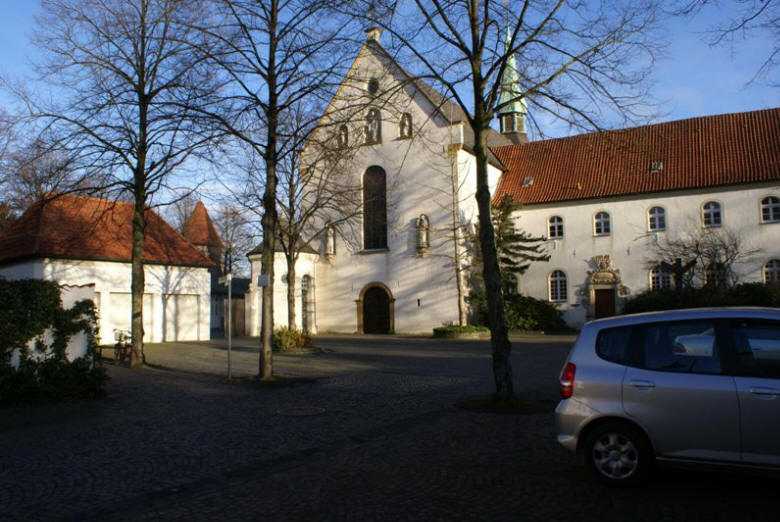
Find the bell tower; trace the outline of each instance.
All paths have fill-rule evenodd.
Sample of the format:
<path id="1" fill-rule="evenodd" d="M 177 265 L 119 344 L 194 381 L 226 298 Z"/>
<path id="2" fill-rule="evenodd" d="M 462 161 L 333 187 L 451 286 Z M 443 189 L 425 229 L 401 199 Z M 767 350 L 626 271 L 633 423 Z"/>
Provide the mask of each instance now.
<path id="1" fill-rule="evenodd" d="M 520 84 L 515 55 L 511 53 L 508 58 L 501 80 L 499 95 L 496 112 L 499 119 L 500 132 L 516 144 L 528 143 L 528 138 L 526 132 L 525 123 L 527 110 L 525 100 L 521 96 Z M 504 44 L 504 53 L 509 52 L 511 39 L 509 28 L 507 28 Z"/>

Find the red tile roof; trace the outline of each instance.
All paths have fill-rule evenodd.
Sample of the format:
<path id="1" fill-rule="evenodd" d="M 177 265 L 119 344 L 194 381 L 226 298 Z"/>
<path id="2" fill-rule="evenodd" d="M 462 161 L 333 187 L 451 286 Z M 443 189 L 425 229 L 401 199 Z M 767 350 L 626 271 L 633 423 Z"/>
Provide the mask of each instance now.
<path id="1" fill-rule="evenodd" d="M 223 248 L 223 243 L 212 221 L 204 204 L 198 200 L 192 213 L 183 226 L 182 235 L 194 245 L 198 246 L 215 247 L 221 249 Z"/>
<path id="2" fill-rule="evenodd" d="M 0 235 L 0 265 L 26 259 L 50 258 L 131 262 L 132 218 L 133 206 L 130 202 L 106 200 L 92 197 L 70 196 L 61 196 L 32 206 L 17 220 L 8 226 Z M 213 263 L 191 245 L 155 212 L 149 208 L 146 212 L 146 231 L 143 258 L 146 263 L 184 266 L 211 267 Z"/>
<path id="3" fill-rule="evenodd" d="M 749 112 L 701 117 L 621 130 L 601 132 L 495 148 L 493 152 L 506 167 L 496 191 L 495 200 L 509 195 L 518 203 L 535 204 L 626 195 L 780 180 L 780 108 Z"/>

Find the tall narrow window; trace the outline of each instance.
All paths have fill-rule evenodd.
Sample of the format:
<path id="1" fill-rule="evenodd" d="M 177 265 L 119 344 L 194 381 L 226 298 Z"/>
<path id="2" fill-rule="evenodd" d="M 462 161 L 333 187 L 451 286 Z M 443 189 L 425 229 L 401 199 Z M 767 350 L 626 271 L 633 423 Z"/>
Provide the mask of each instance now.
<path id="1" fill-rule="evenodd" d="M 399 128 L 399 137 L 402 139 L 408 139 L 412 137 L 412 117 L 410 113 L 403 113 L 401 116 Z"/>
<path id="2" fill-rule="evenodd" d="M 560 270 L 556 270 L 551 273 L 549 277 L 549 297 L 551 302 L 563 302 L 567 300 L 567 281 L 566 274 Z"/>
<path id="3" fill-rule="evenodd" d="M 594 217 L 594 234 L 598 236 L 610 235 L 611 231 L 611 222 L 609 213 L 601 211 L 597 213 Z"/>
<path id="4" fill-rule="evenodd" d="M 769 223 L 780 222 L 780 198 L 773 196 L 768 196 L 761 200 L 761 208 L 762 222 Z"/>
<path id="5" fill-rule="evenodd" d="M 721 226 L 722 222 L 722 212 L 720 203 L 713 201 L 708 201 L 702 207 L 702 216 L 703 226 L 708 228 Z"/>
<path id="6" fill-rule="evenodd" d="M 346 124 L 343 124 L 339 126 L 337 139 L 339 148 L 344 148 L 348 147 L 349 143 L 349 132 L 348 128 Z"/>
<path id="7" fill-rule="evenodd" d="M 666 229 L 666 220 L 665 209 L 661 207 L 656 206 L 651 208 L 648 212 L 648 227 L 650 231 L 662 231 Z"/>
<path id="8" fill-rule="evenodd" d="M 366 144 L 376 144 L 381 143 L 381 117 L 379 109 L 373 108 L 368 111 L 366 117 L 365 136 L 366 140 Z"/>
<path id="9" fill-rule="evenodd" d="M 667 271 L 659 267 L 655 267 L 650 272 L 650 286 L 652 290 L 665 290 L 671 288 L 671 284 L 672 280 L 671 274 Z"/>
<path id="10" fill-rule="evenodd" d="M 553 216 L 549 218 L 549 239 L 560 239 L 564 237 L 564 226 L 563 219 L 559 216 Z"/>
<path id="11" fill-rule="evenodd" d="M 764 267 L 764 279 L 765 283 L 769 285 L 780 286 L 780 260 L 775 259 L 768 261 Z"/>
<path id="12" fill-rule="evenodd" d="M 386 177 L 385 172 L 381 167 L 373 166 L 365 171 L 363 182 L 363 217 L 364 249 L 387 249 L 387 219 L 386 196 Z"/>

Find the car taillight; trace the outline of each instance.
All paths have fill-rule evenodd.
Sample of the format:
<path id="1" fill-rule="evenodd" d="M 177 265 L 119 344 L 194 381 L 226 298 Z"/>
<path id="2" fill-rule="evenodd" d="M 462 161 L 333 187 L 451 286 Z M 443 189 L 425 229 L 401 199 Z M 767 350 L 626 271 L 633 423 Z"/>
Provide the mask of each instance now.
<path id="1" fill-rule="evenodd" d="M 567 362 L 562 371 L 560 377 L 560 392 L 561 398 L 566 399 L 572 397 L 573 393 L 576 367 L 572 362 Z"/>

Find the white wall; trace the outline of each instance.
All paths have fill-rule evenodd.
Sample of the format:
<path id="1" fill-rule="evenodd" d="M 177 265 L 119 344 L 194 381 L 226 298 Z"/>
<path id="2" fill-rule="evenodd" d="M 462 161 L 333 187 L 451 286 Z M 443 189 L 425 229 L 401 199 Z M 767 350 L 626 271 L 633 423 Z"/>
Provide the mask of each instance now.
<path id="1" fill-rule="evenodd" d="M 0 274 L 8 278 L 33 277 L 56 281 L 63 285 L 75 286 L 94 285 L 95 299 L 99 312 L 100 343 L 111 345 L 114 341 L 114 329 L 118 327 L 112 319 L 125 314 L 130 318 L 129 299 L 123 299 L 117 294 L 129 294 L 131 290 L 131 264 L 117 262 L 47 259 L 14 265 L 0 269 Z M 210 339 L 210 274 L 206 268 L 180 267 L 154 265 L 145 265 L 145 300 L 144 319 L 146 333 L 145 340 L 153 342 L 163 342 L 165 329 L 164 298 L 171 294 L 197 296 L 199 303 L 197 317 L 191 320 L 197 323 L 197 340 L 206 340 Z M 118 312 L 112 309 L 112 300 L 115 305 L 121 302 L 126 311 Z"/>
<path id="2" fill-rule="evenodd" d="M 251 278 L 249 289 L 245 297 L 245 318 L 247 335 L 254 336 L 260 336 L 260 315 L 262 310 L 261 289 L 257 284 L 258 278 L 261 273 L 260 256 L 250 256 Z M 275 327 L 288 326 L 287 286 L 282 279 L 288 273 L 286 259 L 282 253 L 276 253 L 274 261 L 274 307 L 273 311 Z M 302 291 L 301 280 L 306 274 L 314 280 L 315 292 L 319 292 L 316 269 L 318 259 L 317 255 L 301 253 L 296 264 L 295 291 L 295 322 L 293 326 L 298 329 L 302 329 Z M 312 334 L 317 332 L 317 323 L 312 327 Z"/>
<path id="3" fill-rule="evenodd" d="M 652 259 L 650 246 L 654 236 L 648 232 L 647 213 L 652 206 L 660 206 L 666 209 L 667 231 L 658 233 L 660 238 L 665 235 L 672 239 L 684 232 L 701 229 L 701 205 L 710 200 L 721 202 L 723 214 L 723 229 L 734 231 L 743 241 L 744 250 L 761 250 L 753 258 L 737 267 L 743 281 L 762 281 L 762 266 L 767 260 L 780 258 L 780 224 L 760 224 L 760 199 L 771 194 L 780 195 L 780 184 L 653 194 L 600 200 L 542 205 L 526 206 L 516 214 L 516 223 L 522 229 L 534 235 L 548 236 L 547 223 L 550 216 L 557 215 L 564 219 L 565 239 L 548 242 L 551 260 L 546 263 L 534 263 L 520 280 L 521 292 L 540 299 L 548 299 L 548 274 L 554 270 L 562 270 L 568 275 L 568 301 L 560 305 L 567 321 L 573 325 L 580 325 L 587 319 L 585 302 L 590 296 L 580 294 L 587 289 L 588 271 L 594 269 L 590 264 L 594 256 L 609 255 L 630 295 L 642 292 L 649 288 L 649 272 L 646 263 Z M 603 209 L 611 214 L 612 234 L 605 237 L 595 237 L 593 233 L 593 216 Z"/>

